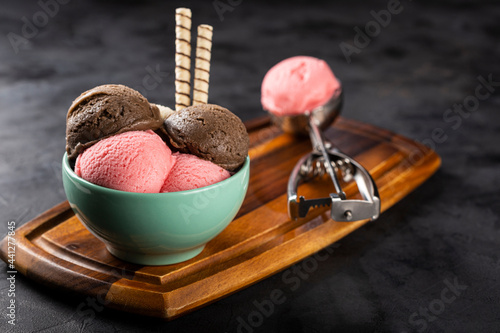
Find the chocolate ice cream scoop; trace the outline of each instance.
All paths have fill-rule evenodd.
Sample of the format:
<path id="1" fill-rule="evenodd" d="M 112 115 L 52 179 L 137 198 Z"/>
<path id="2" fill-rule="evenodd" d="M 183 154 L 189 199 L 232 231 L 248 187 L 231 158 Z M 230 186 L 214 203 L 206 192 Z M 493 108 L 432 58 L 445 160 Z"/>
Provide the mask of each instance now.
<path id="1" fill-rule="evenodd" d="M 75 159 L 82 151 L 104 138 L 127 131 L 142 130 L 155 130 L 161 127 L 163 122 L 158 107 L 149 103 L 146 98 L 136 91 L 123 85 L 102 85 L 82 93 L 72 104 L 68 111 L 66 127 L 66 149 L 70 159 Z"/>
<path id="2" fill-rule="evenodd" d="M 229 171 L 234 171 L 243 164 L 248 153 L 249 143 L 249 138 L 245 127 L 241 120 L 234 114 L 227 109 L 217 105 L 209 104 L 198 104 L 178 111 L 167 117 L 164 123 L 164 129 L 168 135 L 171 144 L 181 152 L 193 154 L 203 159 L 208 160 L 216 164 Z"/>

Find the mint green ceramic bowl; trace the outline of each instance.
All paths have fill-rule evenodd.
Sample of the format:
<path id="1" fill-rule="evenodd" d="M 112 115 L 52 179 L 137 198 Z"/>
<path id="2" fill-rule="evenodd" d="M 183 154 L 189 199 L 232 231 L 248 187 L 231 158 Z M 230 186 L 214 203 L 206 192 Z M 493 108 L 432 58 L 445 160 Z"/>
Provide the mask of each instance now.
<path id="1" fill-rule="evenodd" d="M 167 193 L 136 193 L 114 190 L 93 184 L 77 176 L 72 169 L 65 153 L 62 163 L 62 174 L 64 189 L 72 209 L 86 228 L 105 244 L 110 253 L 119 258 L 129 262 L 145 265 L 163 265 L 177 263 L 193 258 L 203 250 L 207 242 L 219 234 L 232 220 L 239 210 L 246 194 L 249 180 L 249 157 L 238 172 L 224 181 L 202 188 L 186 191 Z"/>

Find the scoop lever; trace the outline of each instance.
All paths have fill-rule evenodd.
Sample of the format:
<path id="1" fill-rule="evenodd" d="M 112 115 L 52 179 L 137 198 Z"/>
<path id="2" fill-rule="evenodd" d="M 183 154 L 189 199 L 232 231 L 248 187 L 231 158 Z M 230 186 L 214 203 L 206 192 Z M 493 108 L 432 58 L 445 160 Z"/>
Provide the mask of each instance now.
<path id="1" fill-rule="evenodd" d="M 320 206 L 330 206 L 331 213 L 330 214 L 333 220 L 341 222 L 350 222 L 367 219 L 375 220 L 380 215 L 380 200 L 378 191 L 375 183 L 368 171 L 352 158 L 342 153 L 338 149 L 332 148 L 328 148 L 321 144 L 324 155 L 316 150 L 317 149 L 301 158 L 295 166 L 289 178 L 287 193 L 288 197 L 288 212 L 290 217 L 294 220 L 305 217 L 308 213 L 310 209 Z M 300 183 L 316 177 L 324 176 L 326 173 L 331 178 L 337 192 L 331 193 L 327 198 L 306 199 L 301 195 L 298 199 L 297 190 Z M 354 180 L 363 199 L 362 200 L 347 199 L 345 194 L 338 180 L 337 174 L 343 177 L 341 178 L 346 182 Z"/>

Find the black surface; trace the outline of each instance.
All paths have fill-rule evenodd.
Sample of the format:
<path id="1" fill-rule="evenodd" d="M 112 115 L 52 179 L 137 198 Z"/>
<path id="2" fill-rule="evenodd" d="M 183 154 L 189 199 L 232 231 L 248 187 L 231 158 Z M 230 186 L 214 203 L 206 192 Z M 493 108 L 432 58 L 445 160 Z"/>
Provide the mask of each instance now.
<path id="1" fill-rule="evenodd" d="M 8 324 L 9 287 L 5 264 L 0 264 L 0 332 L 248 332 L 500 332 L 500 247 L 500 147 L 500 83 L 477 91 L 486 95 L 471 114 L 447 111 L 455 105 L 473 101 L 481 77 L 500 82 L 500 11 L 497 2 L 454 1 L 401 1 L 402 10 L 347 62 L 339 46 L 342 41 L 353 45 L 356 26 L 361 28 L 374 19 L 370 12 L 387 9 L 389 1 L 320 2 L 296 1 L 274 4 L 252 1 L 230 1 L 235 5 L 220 17 L 211 2 L 66 1 L 36 34 L 25 29 L 26 39 L 16 54 L 7 36 L 12 32 L 21 36 L 26 21 L 44 23 L 41 4 L 3 0 L 0 6 L 0 233 L 5 236 L 8 220 L 19 226 L 65 199 L 61 181 L 60 161 L 64 151 L 65 114 L 72 100 L 83 91 L 102 83 L 122 83 L 142 90 L 152 102 L 173 105 L 174 12 L 177 5 L 193 8 L 194 24 L 209 23 L 215 27 L 210 92 L 210 101 L 227 107 L 245 120 L 262 115 L 260 104 L 260 83 L 268 68 L 286 57 L 303 54 L 326 59 L 345 87 L 344 116 L 380 126 L 432 145 L 444 160 L 441 168 L 430 180 L 375 221 L 341 240 L 324 261 L 309 258 L 293 267 L 305 273 L 287 270 L 211 305 L 169 323 L 105 309 L 89 310 L 84 297 L 61 295 L 17 274 L 15 280 L 16 326 Z M 160 84 L 150 91 L 139 88 L 151 69 L 158 69 Z M 270 299 L 275 289 L 281 290 L 280 304 L 260 310 L 257 304 Z"/>

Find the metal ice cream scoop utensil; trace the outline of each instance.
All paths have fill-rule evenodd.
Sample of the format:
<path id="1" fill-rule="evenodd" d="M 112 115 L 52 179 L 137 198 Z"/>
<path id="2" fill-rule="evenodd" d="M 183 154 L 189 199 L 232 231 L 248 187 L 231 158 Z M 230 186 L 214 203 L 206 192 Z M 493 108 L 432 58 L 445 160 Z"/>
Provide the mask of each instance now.
<path id="1" fill-rule="evenodd" d="M 303 115 L 277 117 L 271 114 L 272 121 L 288 133 L 299 135 L 309 134 L 312 143 L 313 151 L 301 158 L 295 166 L 289 178 L 287 193 L 288 199 L 288 211 L 291 219 L 304 218 L 311 208 L 322 206 L 331 206 L 331 218 L 336 221 L 348 222 L 366 219 L 376 220 L 380 213 L 380 200 L 378 191 L 375 183 L 368 171 L 352 158 L 341 152 L 323 137 L 321 130 L 327 127 L 336 119 L 340 112 L 343 100 L 343 95 L 340 88 L 327 103 Z M 299 184 L 317 177 L 323 177 L 326 173 L 333 183 L 336 193 L 330 193 L 329 197 L 313 199 L 305 199 L 302 195 L 297 199 L 297 191 Z M 339 181 L 340 176 L 344 182 L 355 181 L 363 200 L 347 199 Z"/>

